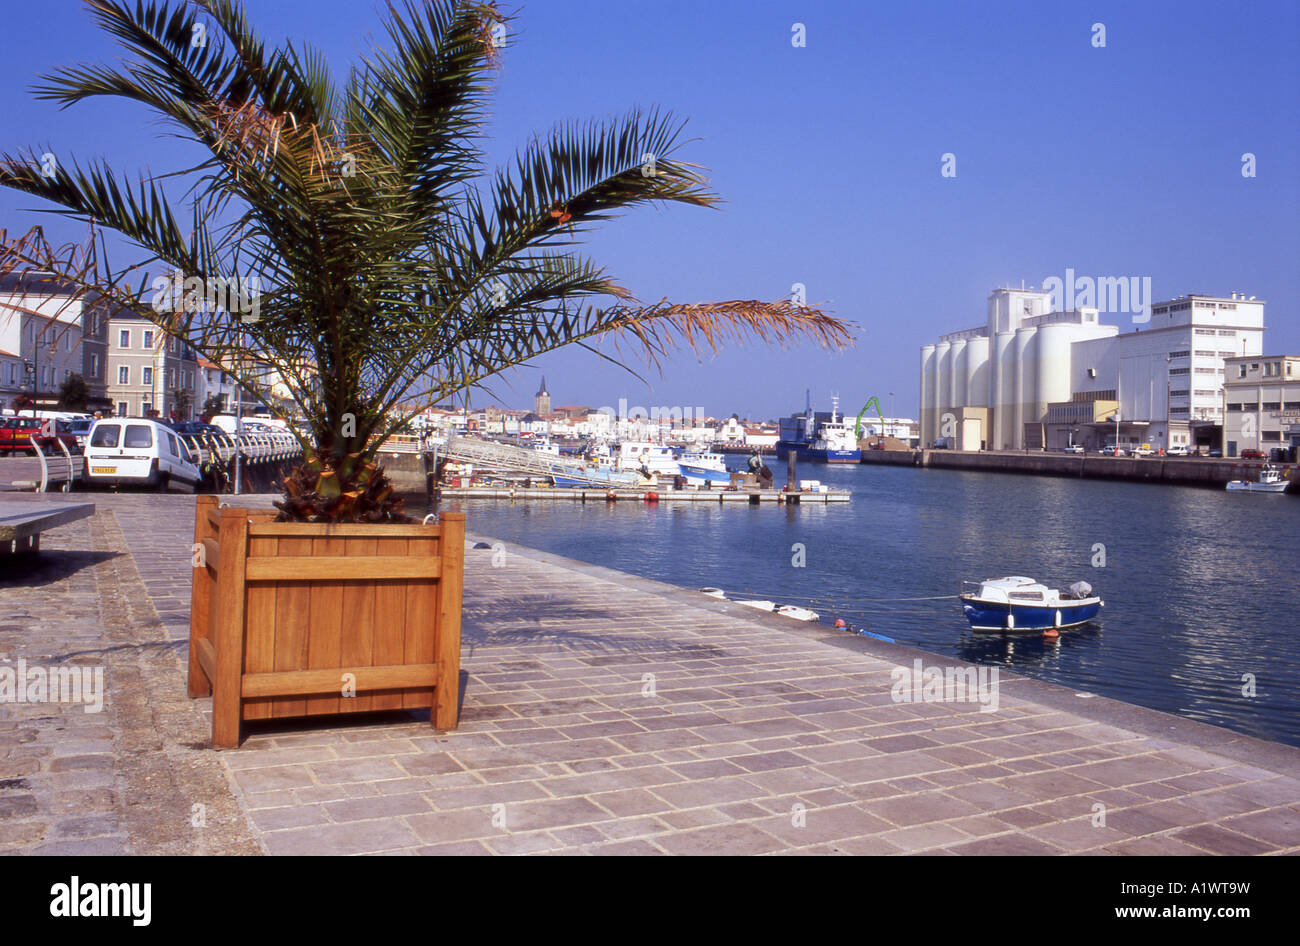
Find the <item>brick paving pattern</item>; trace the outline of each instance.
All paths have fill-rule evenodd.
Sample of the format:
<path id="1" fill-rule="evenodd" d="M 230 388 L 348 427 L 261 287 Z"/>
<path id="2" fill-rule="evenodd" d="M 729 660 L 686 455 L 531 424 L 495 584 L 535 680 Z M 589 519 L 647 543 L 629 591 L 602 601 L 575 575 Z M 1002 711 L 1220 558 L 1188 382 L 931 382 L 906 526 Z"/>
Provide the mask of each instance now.
<path id="1" fill-rule="evenodd" d="M 352 717 L 344 723 L 291 722 L 248 727 L 240 750 L 209 751 L 209 700 L 187 701 L 183 692 L 193 500 L 183 496 L 80 494 L 99 506 L 95 518 L 48 533 L 40 569 L 0 583 L 0 657 L 107 663 L 108 699 L 103 714 L 86 714 L 78 707 L 0 705 L 0 851 L 24 853 L 513 854 L 1262 854 L 1300 851 L 1300 751 L 1004 674 L 997 712 L 981 712 L 977 703 L 894 703 L 891 670 L 921 655 L 931 667 L 953 661 L 764 615 L 663 585 L 519 548 L 467 551 L 463 654 L 464 706 L 460 729 L 438 734 L 414 713 Z"/>

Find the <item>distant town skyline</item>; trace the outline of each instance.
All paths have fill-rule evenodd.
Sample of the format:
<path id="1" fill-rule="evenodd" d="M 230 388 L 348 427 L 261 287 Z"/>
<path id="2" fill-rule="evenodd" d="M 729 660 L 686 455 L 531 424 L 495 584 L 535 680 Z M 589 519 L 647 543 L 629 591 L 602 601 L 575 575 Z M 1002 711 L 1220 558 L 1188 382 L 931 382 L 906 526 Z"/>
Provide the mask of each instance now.
<path id="1" fill-rule="evenodd" d="M 858 324 L 857 348 L 833 356 L 806 345 L 784 350 L 751 343 L 700 360 L 681 352 L 664 360 L 662 375 L 632 361 L 641 378 L 580 349 L 561 351 L 492 381 L 492 395 L 510 406 L 527 404 L 544 373 L 554 391 L 569 377 L 583 381 L 554 400 L 702 406 L 710 413 L 773 419 L 803 408 L 805 388 L 823 410 L 836 392 L 845 411 L 894 392 L 895 414 L 918 416 L 919 346 L 957 325 L 980 323 L 990 289 L 1062 279 L 1068 269 L 1088 277 L 1149 279 L 1153 300 L 1241 292 L 1268 302 L 1265 354 L 1300 353 L 1300 227 L 1300 7 L 1283 1 L 1254 4 L 1246 11 L 1225 3 L 1006 3 L 909 6 L 666 2 L 637 24 L 635 39 L 594 0 L 527 6 L 513 24 L 487 129 L 489 171 L 558 120 L 609 118 L 636 106 L 660 105 L 690 119 L 683 157 L 707 167 L 725 203 L 721 212 L 679 208 L 632 215 L 592 234 L 586 251 L 644 301 L 805 297 Z M 53 40 L 15 43 L 0 70 L 6 151 L 33 147 L 83 162 L 105 155 L 123 169 L 169 168 L 192 157 L 132 107 L 114 101 L 64 111 L 29 94 L 40 75 L 72 63 L 115 56 L 81 2 L 56 0 L 6 10 L 9 35 Z M 377 6 L 334 0 L 282 0 L 255 11 L 269 38 L 316 44 L 335 66 L 356 60 L 360 35 L 378 28 Z M 0 224 L 13 234 L 40 222 L 55 243 L 85 237 L 77 223 L 29 211 L 40 201 L 7 191 L 0 195 Z M 1102 313 L 1102 321 L 1133 331 L 1130 313 Z M 126 261 L 130 252 L 109 240 L 114 260 Z"/>

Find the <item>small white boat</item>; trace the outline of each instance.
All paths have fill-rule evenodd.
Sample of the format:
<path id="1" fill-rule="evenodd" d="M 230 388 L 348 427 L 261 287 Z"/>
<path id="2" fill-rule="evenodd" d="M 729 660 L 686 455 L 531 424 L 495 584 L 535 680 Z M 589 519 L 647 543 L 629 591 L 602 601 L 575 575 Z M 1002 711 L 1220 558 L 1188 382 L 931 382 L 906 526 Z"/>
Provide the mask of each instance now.
<path id="1" fill-rule="evenodd" d="M 1236 492 L 1283 493 L 1288 489 L 1289 482 L 1283 475 L 1282 470 L 1266 463 L 1259 471 L 1257 480 L 1239 480 L 1231 481 L 1226 484 L 1226 490 Z"/>
<path id="2" fill-rule="evenodd" d="M 728 599 L 725 592 L 721 589 L 713 587 L 705 587 L 698 590 L 706 595 L 759 610 L 806 622 L 817 621 L 820 617 L 818 613 L 810 609 L 792 605 L 779 605 L 770 600 L 750 599 Z"/>

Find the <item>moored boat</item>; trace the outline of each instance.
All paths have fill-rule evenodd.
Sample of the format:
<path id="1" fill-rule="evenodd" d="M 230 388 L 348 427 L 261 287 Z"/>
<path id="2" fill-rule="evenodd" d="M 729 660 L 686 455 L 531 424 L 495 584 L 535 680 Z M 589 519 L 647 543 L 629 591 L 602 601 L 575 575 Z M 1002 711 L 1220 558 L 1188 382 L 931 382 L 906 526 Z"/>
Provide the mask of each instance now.
<path id="1" fill-rule="evenodd" d="M 1269 493 L 1284 493 L 1289 485 L 1289 481 L 1285 478 L 1282 470 L 1270 464 L 1267 464 L 1260 469 L 1256 480 L 1239 480 L 1231 481 L 1226 484 L 1226 490 L 1236 492 Z"/>
<path id="2" fill-rule="evenodd" d="M 964 612 L 973 630 L 1036 630 L 1071 627 L 1086 623 L 1096 617 L 1104 603 L 1100 597 L 1093 595 L 1091 586 L 1086 582 L 1076 582 L 1066 591 L 1050 588 L 1025 576 L 1011 576 L 975 582 L 963 582 L 959 596 Z"/>

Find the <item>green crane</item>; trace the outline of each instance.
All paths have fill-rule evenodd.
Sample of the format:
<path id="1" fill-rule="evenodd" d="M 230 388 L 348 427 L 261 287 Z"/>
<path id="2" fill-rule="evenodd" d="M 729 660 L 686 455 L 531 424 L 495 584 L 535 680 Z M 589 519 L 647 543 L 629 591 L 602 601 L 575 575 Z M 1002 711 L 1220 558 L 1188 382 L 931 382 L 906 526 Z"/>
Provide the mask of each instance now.
<path id="1" fill-rule="evenodd" d="M 872 396 L 858 414 L 855 429 L 855 438 L 860 440 L 862 436 L 862 418 L 873 405 L 874 405 L 881 422 L 880 436 L 883 437 L 885 433 L 885 422 L 876 396 Z"/>

